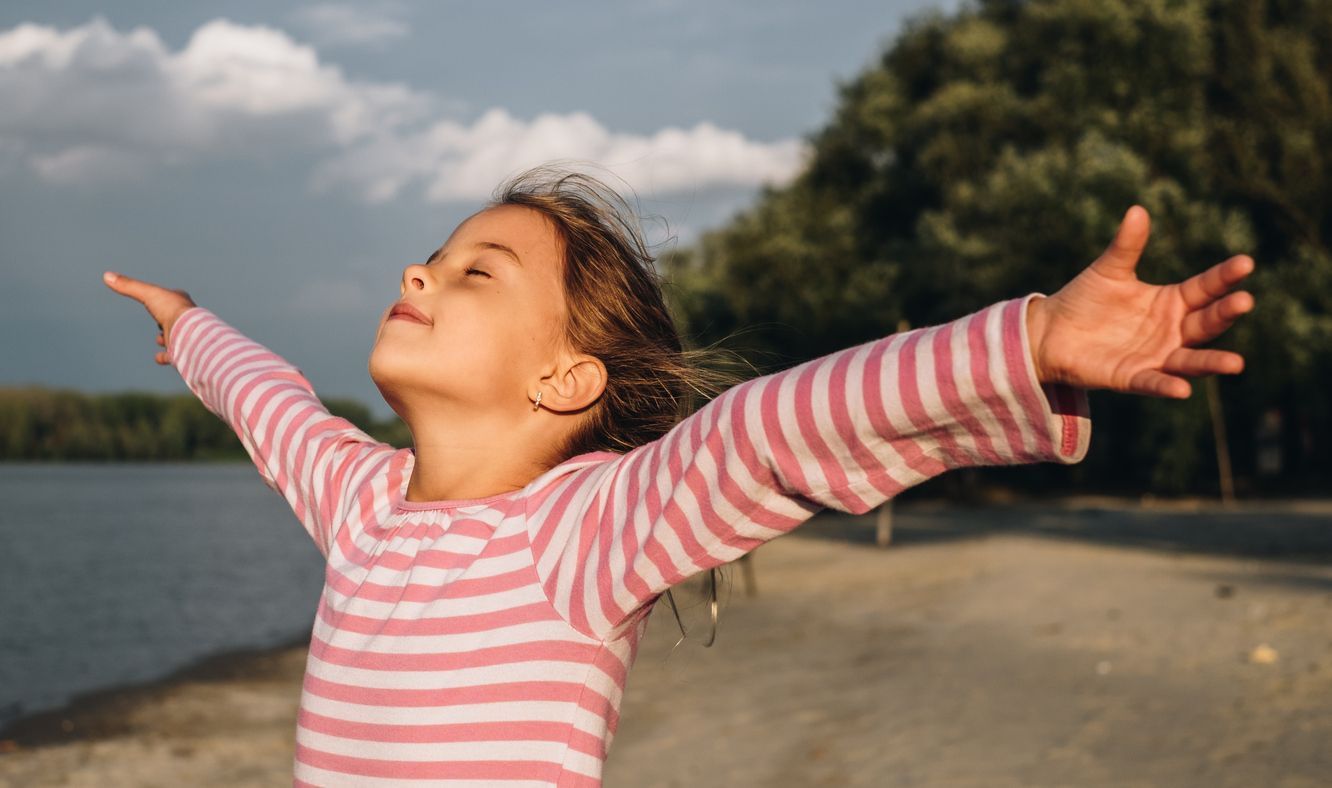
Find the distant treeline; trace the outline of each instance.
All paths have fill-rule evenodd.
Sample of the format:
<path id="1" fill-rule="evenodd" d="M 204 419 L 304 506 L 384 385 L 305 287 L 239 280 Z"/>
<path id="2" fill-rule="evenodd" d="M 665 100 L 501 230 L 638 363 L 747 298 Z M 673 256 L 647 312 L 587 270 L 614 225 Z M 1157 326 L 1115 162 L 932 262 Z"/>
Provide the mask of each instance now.
<path id="1" fill-rule="evenodd" d="M 124 461 L 247 460 L 247 454 L 233 430 L 191 394 L 168 395 L 138 392 L 99 394 L 32 386 L 0 388 L 0 461 Z M 376 422 L 368 408 L 355 400 L 327 399 L 323 402 L 330 412 L 351 421 L 374 438 L 397 447 L 411 446 L 410 434 L 399 418 Z"/>

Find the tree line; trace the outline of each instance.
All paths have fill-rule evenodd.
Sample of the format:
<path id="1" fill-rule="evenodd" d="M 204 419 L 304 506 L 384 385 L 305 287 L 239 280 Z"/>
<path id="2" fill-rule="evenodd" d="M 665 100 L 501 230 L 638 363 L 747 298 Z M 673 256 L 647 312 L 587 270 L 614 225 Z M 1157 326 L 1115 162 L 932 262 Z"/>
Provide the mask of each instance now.
<path id="1" fill-rule="evenodd" d="M 72 390 L 29 386 L 0 388 L 0 461 L 145 461 L 244 460 L 249 458 L 235 432 L 191 393 L 171 395 L 137 392 L 90 394 Z M 410 432 L 399 418 L 375 421 L 368 407 L 353 399 L 331 398 L 322 401 L 332 414 L 349 420 L 375 439 L 399 447 L 411 446 Z"/>
<path id="2" fill-rule="evenodd" d="M 1141 280 L 1158 283 L 1179 281 L 1237 253 L 1251 254 L 1258 265 L 1243 287 L 1254 294 L 1257 307 L 1211 346 L 1240 351 L 1248 362 L 1242 375 L 1195 381 L 1193 397 L 1181 402 L 1092 391 L 1093 443 L 1087 458 L 1076 466 L 986 470 L 979 476 L 1066 489 L 1209 493 L 1219 489 L 1218 434 L 1230 448 L 1237 491 L 1326 490 L 1332 461 L 1332 278 L 1332 4 L 1321 0 L 981 0 L 949 13 L 916 14 L 861 73 L 837 85 L 837 103 L 829 123 L 807 136 L 814 155 L 792 183 L 764 187 L 758 201 L 691 245 L 661 254 L 681 321 L 695 343 L 723 342 L 771 370 L 910 327 L 944 323 L 1004 298 L 1055 291 L 1102 253 L 1130 204 L 1141 203 L 1152 216 L 1151 238 L 1138 268 Z"/>

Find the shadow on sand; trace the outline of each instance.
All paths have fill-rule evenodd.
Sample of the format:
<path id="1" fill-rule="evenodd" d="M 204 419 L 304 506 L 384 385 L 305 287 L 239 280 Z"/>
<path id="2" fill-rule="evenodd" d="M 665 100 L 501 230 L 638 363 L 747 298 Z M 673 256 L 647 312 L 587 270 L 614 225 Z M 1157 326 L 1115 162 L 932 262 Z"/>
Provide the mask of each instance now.
<path id="1" fill-rule="evenodd" d="M 978 506 L 931 501 L 915 501 L 894 504 L 892 550 L 919 545 L 1013 534 L 1149 550 L 1325 564 L 1332 563 L 1332 506 L 1309 506 L 1314 511 L 1296 511 L 1287 506 L 1251 504 L 1231 509 L 1211 505 L 1194 511 L 1175 511 L 1132 503 L 1083 505 L 1066 503 L 1025 503 Z M 876 513 L 853 515 L 826 509 L 806 526 L 795 530 L 792 537 L 831 539 L 874 546 Z"/>

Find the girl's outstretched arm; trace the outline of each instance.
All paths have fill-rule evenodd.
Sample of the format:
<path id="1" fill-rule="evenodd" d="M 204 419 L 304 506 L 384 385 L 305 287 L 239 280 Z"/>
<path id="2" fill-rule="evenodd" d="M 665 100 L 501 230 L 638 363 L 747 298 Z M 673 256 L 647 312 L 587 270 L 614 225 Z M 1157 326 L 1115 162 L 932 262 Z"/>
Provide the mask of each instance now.
<path id="1" fill-rule="evenodd" d="M 823 507 L 862 514 L 912 486 L 957 467 L 1042 462 L 1077 463 L 1088 451 L 1091 423 L 1086 390 L 1096 388 L 1175 399 L 1190 395 L 1186 376 L 1240 372 L 1244 361 L 1236 352 L 1195 348 L 1217 336 L 1254 305 L 1251 294 L 1228 291 L 1253 270 L 1253 259 L 1239 254 L 1179 283 L 1156 287 L 1136 279 L 1135 267 L 1148 238 L 1148 212 L 1134 205 L 1107 250 L 1068 285 L 1048 298 L 1036 293 L 1000 302 L 953 321 L 888 336 L 734 386 L 677 425 L 662 438 L 574 474 L 531 514 L 533 551 L 548 597 L 571 624 L 592 637 L 617 637 L 641 620 L 657 596 L 689 576 L 729 561 L 795 528 Z"/>
<path id="2" fill-rule="evenodd" d="M 263 346 L 251 340 L 198 304 L 186 293 L 108 271 L 102 277 L 109 288 L 141 303 L 161 330 L 155 341 L 165 349 L 154 356 L 159 365 L 174 364 L 189 388 L 211 412 L 223 419 L 237 434 L 266 484 L 285 498 L 323 555 L 327 558 L 343 511 L 351 504 L 362 479 L 396 450 L 375 440 L 347 420 L 329 414 L 299 370 Z"/>
<path id="3" fill-rule="evenodd" d="M 540 505 L 555 511 L 529 511 L 530 522 L 544 525 L 532 538 L 539 571 L 551 600 L 575 627 L 594 637 L 614 637 L 646 611 L 648 602 L 689 576 L 732 560 L 803 523 L 822 508 L 863 514 L 912 486 L 957 467 L 1043 462 L 1076 463 L 1088 452 L 1091 425 L 1086 390 L 1038 381 L 1027 332 L 1028 302 L 1043 296 L 1036 293 L 992 305 L 949 323 L 906 331 L 849 348 L 732 387 L 651 443 L 582 472 Z"/>
<path id="4" fill-rule="evenodd" d="M 284 497 L 323 555 L 327 558 L 343 513 L 354 504 L 363 480 L 397 450 L 388 444 L 377 441 L 345 418 L 332 415 L 314 393 L 312 386 L 300 370 L 264 346 L 246 337 L 205 307 L 194 306 L 181 314 L 167 337 L 166 353 L 191 391 L 236 432 L 266 484 Z"/>

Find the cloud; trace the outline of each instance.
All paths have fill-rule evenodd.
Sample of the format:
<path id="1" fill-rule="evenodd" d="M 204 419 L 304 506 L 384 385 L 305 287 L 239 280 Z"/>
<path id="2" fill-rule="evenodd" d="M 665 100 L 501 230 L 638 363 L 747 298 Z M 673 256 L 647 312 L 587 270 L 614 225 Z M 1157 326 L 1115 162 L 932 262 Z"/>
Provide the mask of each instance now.
<path id="1" fill-rule="evenodd" d="M 484 200 L 504 177 L 526 167 L 555 159 L 582 160 L 608 168 L 636 188 L 657 193 L 782 182 L 803 168 L 809 149 L 800 139 L 763 143 L 703 121 L 690 128 L 669 127 L 646 135 L 613 132 L 586 113 L 541 114 L 527 121 L 494 107 L 468 124 L 448 116 L 448 100 L 401 84 L 355 80 L 320 59 L 315 49 L 272 27 L 214 20 L 199 27 L 179 51 L 170 51 L 155 31 L 142 27 L 121 33 L 100 18 L 64 31 L 27 23 L 0 34 L 0 160 L 21 162 L 51 185 L 96 184 L 144 176 L 157 168 L 204 160 L 314 156 L 311 186 L 317 191 L 344 190 L 365 201 L 380 202 L 409 193 L 432 202 Z M 357 21 L 349 7 L 324 5 L 305 8 L 306 17 Z"/>
<path id="2" fill-rule="evenodd" d="M 349 186 L 371 203 L 391 199 L 409 186 L 419 186 L 430 202 L 471 201 L 487 198 L 502 179 L 526 167 L 556 159 L 586 160 L 608 168 L 639 190 L 667 193 L 705 186 L 774 183 L 790 179 L 803 165 L 807 151 L 802 141 L 757 142 L 704 121 L 690 129 L 666 128 L 651 135 L 613 134 L 586 113 L 544 114 L 525 122 L 496 107 L 469 125 L 443 120 L 418 133 L 387 135 L 350 148 L 318 166 L 311 185 L 320 190 L 339 185 Z"/>
<path id="3" fill-rule="evenodd" d="M 146 166 L 133 154 L 96 146 L 76 146 L 48 155 L 35 155 L 30 164 L 38 174 L 49 182 L 57 184 L 76 184 L 91 185 L 107 182 L 131 180 L 141 176 Z"/>
<path id="4" fill-rule="evenodd" d="M 352 5 L 332 3 L 323 3 L 303 7 L 292 14 L 292 20 L 296 26 L 307 32 L 316 43 L 325 46 L 350 46 L 373 47 L 408 36 L 409 28 L 402 18 L 403 10 L 399 5 L 381 5 L 374 10 Z"/>
<path id="5" fill-rule="evenodd" d="M 27 23 L 0 34 L 0 137 L 7 138 L 40 176 L 57 183 L 106 180 L 111 175 L 130 176 L 156 165 L 176 164 L 209 156 L 248 156 L 258 149 L 270 154 L 315 149 L 341 149 L 369 137 L 374 131 L 428 114 L 430 99 L 403 86 L 350 81 L 336 67 L 321 63 L 313 49 L 270 27 L 238 25 L 220 18 L 198 28 L 179 52 L 169 52 L 155 31 L 141 27 L 122 34 L 98 17 L 82 26 L 65 31 Z"/>

